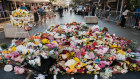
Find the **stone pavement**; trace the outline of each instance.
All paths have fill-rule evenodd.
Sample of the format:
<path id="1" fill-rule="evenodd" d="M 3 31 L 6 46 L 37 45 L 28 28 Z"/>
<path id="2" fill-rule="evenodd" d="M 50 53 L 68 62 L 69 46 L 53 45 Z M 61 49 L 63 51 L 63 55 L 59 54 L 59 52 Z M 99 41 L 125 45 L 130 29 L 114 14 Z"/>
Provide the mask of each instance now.
<path id="1" fill-rule="evenodd" d="M 120 26 L 116 26 L 115 23 L 111 22 L 107 23 L 104 19 L 100 20 L 99 18 L 99 21 L 97 25 L 98 25 L 102 28 L 103 27 L 107 27 L 109 31 L 109 33 L 113 34 L 114 33 L 115 33 L 117 37 L 118 36 L 124 37 L 130 39 L 134 41 L 136 41 L 140 42 L 140 30 L 136 30 L 131 28 L 121 28 Z M 31 32 L 30 30 L 30 35 L 32 35 L 38 32 L 42 32 L 45 31 L 46 28 L 50 25 L 54 24 L 58 24 L 69 23 L 74 21 L 79 22 L 84 22 L 84 18 L 80 15 L 71 14 L 66 12 L 65 12 L 63 17 L 55 16 L 57 17 L 50 19 L 52 20 L 48 20 L 44 23 L 33 28 Z M 140 72 L 130 72 L 126 74 L 114 74 L 112 79 L 140 79 Z M 0 69 L 0 79 L 25 79 L 26 77 L 26 75 L 15 75 L 14 72 L 8 72 L 8 73 L 4 71 L 2 70 L 4 69 Z M 74 77 L 76 79 L 94 79 L 94 75 L 78 74 L 74 74 L 76 75 L 58 75 L 58 79 L 71 79 L 71 77 Z M 12 39 L 6 39 L 4 36 L 3 29 L 0 29 L 3 32 L 0 32 L 0 43 L 5 43 L 9 45 L 10 44 Z M 88 24 L 89 26 L 93 26 L 95 24 Z M 34 79 L 34 77 L 29 78 L 32 79 Z"/>

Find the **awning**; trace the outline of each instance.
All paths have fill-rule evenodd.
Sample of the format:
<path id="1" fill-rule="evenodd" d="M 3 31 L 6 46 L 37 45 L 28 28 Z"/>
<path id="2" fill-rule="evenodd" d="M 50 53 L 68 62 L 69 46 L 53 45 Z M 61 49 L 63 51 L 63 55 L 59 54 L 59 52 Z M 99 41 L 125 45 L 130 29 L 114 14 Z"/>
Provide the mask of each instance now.
<path id="1" fill-rule="evenodd" d="M 49 0 L 7 0 L 9 1 L 22 2 L 27 2 L 34 3 L 45 2 L 49 2 Z"/>

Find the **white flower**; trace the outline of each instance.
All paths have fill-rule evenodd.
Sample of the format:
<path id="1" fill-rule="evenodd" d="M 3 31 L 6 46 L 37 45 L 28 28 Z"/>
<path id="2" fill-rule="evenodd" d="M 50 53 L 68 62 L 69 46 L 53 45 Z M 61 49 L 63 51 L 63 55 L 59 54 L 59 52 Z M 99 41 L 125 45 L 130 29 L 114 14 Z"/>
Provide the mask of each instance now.
<path id="1" fill-rule="evenodd" d="M 65 64 L 65 66 L 69 66 L 76 63 L 76 61 L 72 59 L 68 60 Z"/>
<path id="2" fill-rule="evenodd" d="M 127 69 L 123 69 L 122 68 L 121 73 L 127 73 L 128 72 Z"/>
<path id="3" fill-rule="evenodd" d="M 28 44 L 27 42 L 27 46 L 34 46 L 34 43 L 33 42 L 29 42 Z"/>
<path id="4" fill-rule="evenodd" d="M 121 69 L 120 66 L 116 66 L 118 70 L 119 69 L 120 70 Z"/>
<path id="5" fill-rule="evenodd" d="M 117 71 L 119 71 L 115 68 L 112 70 Z"/>
<path id="6" fill-rule="evenodd" d="M 35 42 L 40 42 L 40 40 L 38 39 L 34 39 Z"/>
<path id="7" fill-rule="evenodd" d="M 96 63 L 95 65 L 95 69 L 100 70 L 100 68 Z"/>
<path id="8" fill-rule="evenodd" d="M 115 49 L 111 49 L 110 52 L 113 56 L 116 52 L 116 49 L 114 48 Z"/>
<path id="9" fill-rule="evenodd" d="M 125 55 L 123 55 L 119 53 L 119 54 L 116 55 L 116 59 L 119 60 L 125 61 L 126 59 Z"/>
<path id="10" fill-rule="evenodd" d="M 97 45 L 99 45 L 103 44 L 103 41 L 99 40 L 95 41 L 97 42 Z"/>
<path id="11" fill-rule="evenodd" d="M 49 58 L 47 57 L 49 56 L 45 53 L 41 53 L 41 56 L 45 59 Z"/>
<path id="12" fill-rule="evenodd" d="M 94 29 L 99 29 L 99 26 L 97 25 L 95 25 L 91 27 L 92 31 L 96 30 Z"/>
<path id="13" fill-rule="evenodd" d="M 84 58 L 89 59 L 90 59 L 89 55 L 87 54 L 85 54 Z"/>
<path id="14" fill-rule="evenodd" d="M 35 65 L 35 61 L 33 60 L 29 60 L 29 64 L 31 65 Z"/>
<path id="15" fill-rule="evenodd" d="M 62 58 L 65 59 L 67 58 L 67 55 L 66 54 L 62 54 Z"/>
<path id="16" fill-rule="evenodd" d="M 86 67 L 89 71 L 93 71 L 94 70 L 93 67 L 94 66 L 88 65 Z"/>
<path id="17" fill-rule="evenodd" d="M 41 63 L 40 57 L 38 57 L 35 59 L 35 63 L 38 64 L 39 67 L 41 65 L 40 61 Z"/>
<path id="18" fill-rule="evenodd" d="M 42 44 L 38 44 L 39 47 L 42 47 Z"/>
<path id="19" fill-rule="evenodd" d="M 4 70 L 4 71 L 9 72 L 13 70 L 13 66 L 11 65 L 5 65 Z"/>

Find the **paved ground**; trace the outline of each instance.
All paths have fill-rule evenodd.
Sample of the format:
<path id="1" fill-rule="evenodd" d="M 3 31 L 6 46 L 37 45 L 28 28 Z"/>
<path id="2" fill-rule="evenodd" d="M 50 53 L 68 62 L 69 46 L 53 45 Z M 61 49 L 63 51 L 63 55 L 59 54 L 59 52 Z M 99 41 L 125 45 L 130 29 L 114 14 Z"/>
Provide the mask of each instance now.
<path id="1" fill-rule="evenodd" d="M 111 22 L 107 23 L 109 22 L 106 22 L 104 19 L 100 20 L 99 18 L 98 25 L 101 27 L 107 27 L 109 29 L 109 33 L 112 33 L 110 34 L 114 33 L 117 35 L 115 36 L 120 36 L 136 41 L 140 42 L 140 30 L 136 30 L 131 28 L 124 28 L 126 29 L 119 27 L 121 26 L 116 26 L 115 23 Z M 61 18 L 58 16 L 54 18 L 53 18 L 45 23 L 42 24 L 38 26 L 34 27 L 32 31 L 30 31 L 30 35 L 32 35 L 38 32 L 42 32 L 46 30 L 44 29 L 46 29 L 48 25 L 54 24 L 58 24 L 69 23 L 74 21 L 79 22 L 84 22 L 84 18 L 82 16 L 78 15 L 72 14 L 65 12 L 64 15 L 65 16 Z M 140 72 L 130 72 L 126 74 L 115 74 L 113 78 L 111 79 L 140 79 Z M 9 72 L 7 73 L 1 69 L 0 70 L 0 79 L 25 79 L 26 75 L 16 75 L 12 72 Z M 87 74 L 82 75 L 78 74 L 79 75 L 75 74 L 77 75 L 58 75 L 58 79 L 71 79 L 69 78 L 74 77 L 76 79 L 93 79 L 94 77 L 94 75 L 90 76 L 92 75 L 85 75 Z M 5 43 L 9 45 L 10 44 L 12 39 L 8 39 L 4 38 L 4 36 L 3 29 L 0 29 L 0 43 Z M 89 26 L 93 26 L 95 24 L 88 24 Z M 33 77 L 30 78 L 33 79 Z"/>

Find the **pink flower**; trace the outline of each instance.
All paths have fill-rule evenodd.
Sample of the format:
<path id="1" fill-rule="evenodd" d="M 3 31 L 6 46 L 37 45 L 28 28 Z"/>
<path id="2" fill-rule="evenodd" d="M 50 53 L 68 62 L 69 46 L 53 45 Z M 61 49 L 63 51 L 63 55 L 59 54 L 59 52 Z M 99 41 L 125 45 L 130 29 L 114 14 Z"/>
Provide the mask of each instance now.
<path id="1" fill-rule="evenodd" d="M 24 59 L 25 58 L 23 58 L 20 56 L 18 56 L 18 57 L 13 60 L 20 62 L 21 63 L 22 63 Z"/>
<path id="2" fill-rule="evenodd" d="M 24 68 L 21 68 L 17 66 L 14 67 L 14 72 L 17 74 L 23 74 L 25 72 Z"/>
<path id="3" fill-rule="evenodd" d="M 53 43 L 50 43 L 46 45 L 50 48 L 58 47 L 57 46 L 57 44 Z"/>
<path id="4" fill-rule="evenodd" d="M 11 53 L 5 56 L 5 58 L 9 59 L 10 57 L 13 61 L 15 57 L 19 56 L 19 53 L 17 52 L 11 52 Z"/>
<path id="5" fill-rule="evenodd" d="M 11 57 L 8 55 L 6 55 L 5 58 L 8 59 Z"/>
<path id="6" fill-rule="evenodd" d="M 109 65 L 109 62 L 105 61 L 100 61 L 100 63 L 105 63 L 105 65 Z"/>

